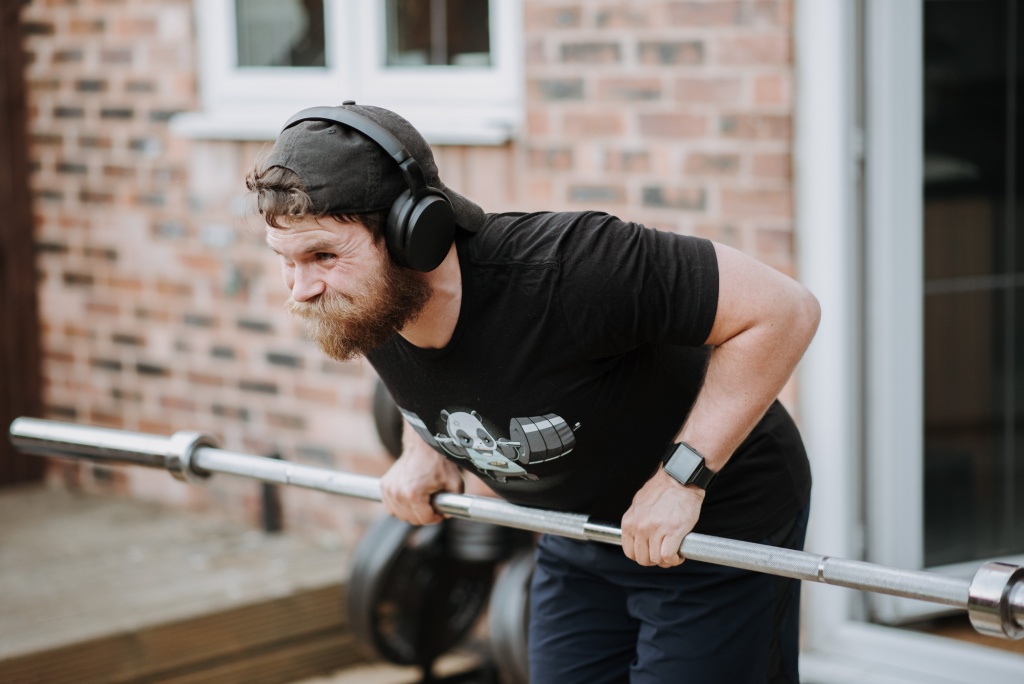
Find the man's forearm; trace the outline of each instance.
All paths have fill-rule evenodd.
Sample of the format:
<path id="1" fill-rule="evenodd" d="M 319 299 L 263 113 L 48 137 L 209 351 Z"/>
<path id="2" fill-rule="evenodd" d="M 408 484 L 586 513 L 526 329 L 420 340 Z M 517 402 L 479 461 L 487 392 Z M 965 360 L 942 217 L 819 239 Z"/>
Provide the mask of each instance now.
<path id="1" fill-rule="evenodd" d="M 708 467 L 717 472 L 721 469 L 771 405 L 785 385 L 810 342 L 817 327 L 819 313 L 816 300 L 808 293 L 797 297 L 784 318 L 777 318 L 752 327 L 727 340 L 712 350 L 703 386 L 676 440 L 688 443 L 704 456 Z"/>

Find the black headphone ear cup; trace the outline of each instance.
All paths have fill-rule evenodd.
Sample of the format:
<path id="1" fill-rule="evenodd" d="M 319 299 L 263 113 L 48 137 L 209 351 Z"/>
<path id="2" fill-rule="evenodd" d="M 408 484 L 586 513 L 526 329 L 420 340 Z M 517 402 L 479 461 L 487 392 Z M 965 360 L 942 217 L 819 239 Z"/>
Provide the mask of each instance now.
<path id="1" fill-rule="evenodd" d="M 407 238 L 409 217 L 414 204 L 411 190 L 406 190 L 394 201 L 389 212 L 385 233 L 385 240 L 388 251 L 394 261 L 400 266 L 409 267 L 406 258 Z"/>
<path id="2" fill-rule="evenodd" d="M 447 197 L 437 191 L 429 192 L 414 200 L 410 191 L 405 191 L 394 203 L 389 214 L 386 239 L 389 252 L 398 265 L 422 272 L 432 271 L 444 260 L 454 239 L 456 225 L 454 211 Z"/>
<path id="3" fill-rule="evenodd" d="M 412 209 L 405 237 L 406 241 L 405 257 L 409 267 L 418 271 L 427 272 L 434 270 L 446 257 L 454 240 L 456 225 L 454 211 L 448 199 L 439 193 L 432 193 L 418 199 Z"/>

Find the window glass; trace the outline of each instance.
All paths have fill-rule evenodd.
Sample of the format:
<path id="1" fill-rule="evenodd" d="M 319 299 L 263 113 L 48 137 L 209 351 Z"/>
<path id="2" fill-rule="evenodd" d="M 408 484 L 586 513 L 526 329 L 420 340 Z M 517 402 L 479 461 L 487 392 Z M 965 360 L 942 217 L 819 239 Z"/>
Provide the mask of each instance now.
<path id="1" fill-rule="evenodd" d="M 387 0 L 387 66 L 414 66 L 435 65 L 488 67 L 491 63 L 489 2 L 482 0 Z"/>
<path id="2" fill-rule="evenodd" d="M 237 67 L 326 67 L 325 52 L 324 11 L 323 0 L 235 0 L 237 47 Z"/>
<path id="3" fill-rule="evenodd" d="M 1024 127 L 1020 105 L 1022 73 L 1021 13 L 1012 1 L 930 0 L 924 4 L 924 183 L 925 509 L 925 565 L 936 566 L 1024 551 L 1024 342 L 1024 261 L 1021 257 L 1024 171 L 1020 166 Z"/>

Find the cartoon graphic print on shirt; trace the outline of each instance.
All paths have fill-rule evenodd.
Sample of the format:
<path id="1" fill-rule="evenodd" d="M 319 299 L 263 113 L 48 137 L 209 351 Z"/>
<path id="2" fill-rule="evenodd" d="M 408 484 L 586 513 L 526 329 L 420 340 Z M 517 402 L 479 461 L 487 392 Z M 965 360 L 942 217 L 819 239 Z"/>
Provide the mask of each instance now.
<path id="1" fill-rule="evenodd" d="M 575 436 L 565 420 L 556 414 L 547 414 L 541 417 L 514 418 L 510 421 L 509 438 L 501 437 L 496 439 L 485 426 L 480 415 L 476 412 L 442 410 L 440 416 L 445 428 L 445 433 L 431 434 L 426 425 L 415 413 L 400 409 L 406 420 L 423 439 L 434 448 L 455 458 L 469 460 L 479 472 L 499 482 L 506 482 L 509 477 L 531 480 L 540 479 L 536 474 L 528 472 L 524 465 L 551 461 L 570 453 L 575 445 Z"/>

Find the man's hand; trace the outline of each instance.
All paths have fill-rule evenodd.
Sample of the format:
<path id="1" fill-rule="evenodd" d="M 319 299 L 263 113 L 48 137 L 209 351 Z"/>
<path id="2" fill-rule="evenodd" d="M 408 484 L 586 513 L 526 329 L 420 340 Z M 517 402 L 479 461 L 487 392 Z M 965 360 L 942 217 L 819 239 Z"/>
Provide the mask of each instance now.
<path id="1" fill-rule="evenodd" d="M 684 559 L 679 554 L 679 549 L 685 535 L 690 532 L 698 519 L 705 494 L 704 490 L 694 486 L 684 486 L 660 469 L 637 493 L 629 509 L 622 518 L 622 546 L 626 556 L 643 566 L 673 567 L 682 563 Z"/>
<path id="2" fill-rule="evenodd" d="M 459 468 L 418 439 L 410 440 L 407 435 L 405 441 L 406 446 L 401 457 L 394 463 L 381 480 L 382 499 L 388 513 L 404 521 L 418 525 L 438 523 L 444 518 L 434 510 L 430 502 L 432 495 L 439 492 L 463 493 L 463 480 Z"/>

